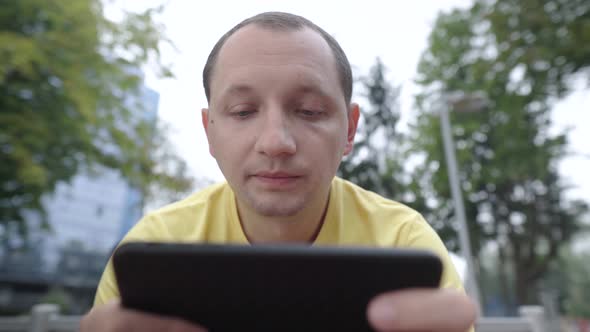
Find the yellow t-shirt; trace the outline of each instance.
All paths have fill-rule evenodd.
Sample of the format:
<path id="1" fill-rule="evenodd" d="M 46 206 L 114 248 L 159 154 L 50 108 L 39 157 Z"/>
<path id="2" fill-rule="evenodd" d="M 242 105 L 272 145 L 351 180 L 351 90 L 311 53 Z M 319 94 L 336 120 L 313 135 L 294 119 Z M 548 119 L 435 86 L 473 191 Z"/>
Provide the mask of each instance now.
<path id="1" fill-rule="evenodd" d="M 439 255 L 444 265 L 441 287 L 462 289 L 461 282 L 445 247 L 439 237 L 419 213 L 404 205 L 384 198 L 342 179 L 334 178 L 331 185 L 330 198 L 324 222 L 314 243 L 324 245 L 354 245 L 384 247 L 406 247 L 428 249 Z M 121 242 L 140 241 L 232 243 L 243 244 L 248 243 L 238 218 L 234 194 L 228 184 L 224 183 L 209 187 L 185 199 L 148 214 L 131 229 Z M 119 294 L 111 262 L 109 261 L 98 286 L 94 305 L 100 305 L 120 296 Z"/>

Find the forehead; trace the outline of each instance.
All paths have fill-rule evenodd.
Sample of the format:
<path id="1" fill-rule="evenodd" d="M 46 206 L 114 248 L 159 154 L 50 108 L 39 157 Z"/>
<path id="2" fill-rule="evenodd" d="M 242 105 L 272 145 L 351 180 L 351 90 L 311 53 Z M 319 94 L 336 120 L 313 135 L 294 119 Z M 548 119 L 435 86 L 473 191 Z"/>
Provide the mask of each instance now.
<path id="1" fill-rule="evenodd" d="M 330 87 L 341 90 L 334 56 L 330 47 L 320 34 L 310 28 L 304 28 L 297 30 L 273 30 L 252 24 L 241 29 L 228 38 L 221 50 L 217 59 L 211 80 L 211 89 L 212 95 L 218 94 L 228 85 L 250 83 L 254 80 L 268 79 L 296 81 L 297 84 L 306 84 L 321 85 L 325 88 Z"/>

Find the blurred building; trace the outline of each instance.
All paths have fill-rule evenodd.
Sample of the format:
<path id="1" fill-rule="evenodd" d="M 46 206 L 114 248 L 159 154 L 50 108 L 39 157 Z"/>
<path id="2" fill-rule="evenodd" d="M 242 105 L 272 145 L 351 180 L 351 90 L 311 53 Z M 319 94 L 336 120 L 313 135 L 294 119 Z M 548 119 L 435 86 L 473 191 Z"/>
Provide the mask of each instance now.
<path id="1" fill-rule="evenodd" d="M 100 275 L 113 248 L 142 215 L 142 194 L 115 170 L 101 168 L 91 174 L 78 174 L 68 183 L 61 183 L 51 195 L 47 195 L 43 200 L 51 230 L 47 231 L 30 231 L 30 245 L 26 251 L 3 252 L 0 256 L 0 313 L 12 313 L 26 310 L 56 288 L 63 291 L 68 297 L 72 308 L 86 308 L 92 299 Z M 155 91 L 143 86 L 138 97 L 129 98 L 126 102 L 131 109 L 138 108 L 137 114 L 155 123 L 157 117 L 159 94 Z M 35 223 L 39 216 L 32 213 L 29 221 Z"/>
<path id="2" fill-rule="evenodd" d="M 76 247 L 86 252 L 96 252 L 108 255 L 115 245 L 138 220 L 142 216 L 141 205 L 142 198 L 140 191 L 132 186 L 118 171 L 104 168 L 98 170 L 97 174 L 80 174 L 74 177 L 70 183 L 63 183 L 59 185 L 54 193 L 46 201 L 46 208 L 52 230 L 50 234 L 44 236 L 45 241 L 44 248 L 48 251 L 44 253 L 46 271 L 53 273 L 58 263 L 60 256 L 60 250 Z M 158 93 L 144 86 L 139 97 L 144 107 L 140 113 L 150 121 L 156 122 L 159 97 Z M 129 99 L 130 107 L 135 102 Z"/>

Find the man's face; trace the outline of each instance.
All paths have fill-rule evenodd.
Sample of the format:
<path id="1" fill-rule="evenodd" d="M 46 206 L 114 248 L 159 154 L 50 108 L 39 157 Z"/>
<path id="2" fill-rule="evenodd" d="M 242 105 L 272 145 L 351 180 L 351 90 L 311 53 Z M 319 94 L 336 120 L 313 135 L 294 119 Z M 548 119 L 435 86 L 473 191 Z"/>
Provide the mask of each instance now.
<path id="1" fill-rule="evenodd" d="M 274 31 L 250 25 L 241 29 L 228 39 L 219 54 L 211 80 L 210 108 L 203 110 L 203 124 L 206 130 L 211 152 L 236 195 L 239 204 L 265 216 L 294 216 L 315 202 L 325 202 L 333 178 L 343 155 L 350 153 L 359 113 L 358 106 L 346 105 L 331 49 L 318 33 L 309 29 L 294 31 Z"/>

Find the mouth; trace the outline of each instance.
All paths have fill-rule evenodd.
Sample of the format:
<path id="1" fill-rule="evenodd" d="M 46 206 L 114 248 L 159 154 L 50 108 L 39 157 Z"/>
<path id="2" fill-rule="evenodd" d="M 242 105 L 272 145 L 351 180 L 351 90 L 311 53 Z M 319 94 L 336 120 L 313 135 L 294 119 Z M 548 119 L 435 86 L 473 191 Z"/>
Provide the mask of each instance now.
<path id="1" fill-rule="evenodd" d="M 290 187 L 294 185 L 303 177 L 301 174 L 288 172 L 257 172 L 251 176 L 254 180 L 263 186 L 272 189 L 284 189 Z"/>
<path id="2" fill-rule="evenodd" d="M 264 178 L 274 179 L 291 178 L 295 178 L 300 177 L 302 176 L 296 173 L 286 172 L 258 172 L 254 174 L 254 176 Z"/>

